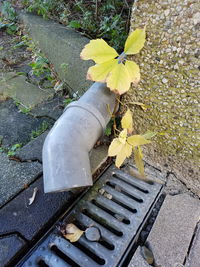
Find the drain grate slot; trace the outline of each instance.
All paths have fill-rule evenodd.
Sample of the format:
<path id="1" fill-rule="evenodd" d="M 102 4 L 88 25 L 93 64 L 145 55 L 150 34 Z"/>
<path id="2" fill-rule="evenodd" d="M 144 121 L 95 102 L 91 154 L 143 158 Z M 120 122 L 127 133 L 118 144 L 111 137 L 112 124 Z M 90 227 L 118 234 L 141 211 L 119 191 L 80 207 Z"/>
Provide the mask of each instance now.
<path id="1" fill-rule="evenodd" d="M 96 222 L 92 219 L 85 215 L 81 213 L 79 214 L 76 215 L 76 216 L 78 220 L 88 227 L 91 227 L 91 225 L 94 225 L 100 230 L 101 234 L 101 238 L 107 242 L 107 243 L 111 243 L 111 245 L 113 245 L 117 242 L 118 238 L 118 237 L 106 228 L 101 225 L 97 222 Z M 108 239 L 109 237 L 109 241 Z"/>
<path id="2" fill-rule="evenodd" d="M 151 182 L 147 182 L 140 180 L 136 179 L 132 179 L 132 176 L 126 173 L 121 171 L 121 170 L 118 169 L 116 170 L 111 174 L 115 177 L 122 180 L 127 183 L 134 187 L 140 191 L 144 193 L 148 193 L 149 192 L 149 188 L 148 185 L 152 185 L 155 183 Z"/>
<path id="3" fill-rule="evenodd" d="M 70 258 L 79 266 L 84 266 L 82 265 L 85 261 L 88 265 L 86 266 L 96 266 L 97 264 L 92 258 L 92 253 L 89 253 L 87 249 L 85 247 L 83 252 L 82 246 L 77 243 L 79 242 L 74 243 L 70 243 L 70 242 L 61 237 L 57 237 L 56 240 L 55 244 L 58 249 L 59 250 L 65 255 Z"/>
<path id="4" fill-rule="evenodd" d="M 114 177 L 119 180 L 126 183 L 127 184 L 142 192 L 143 193 L 147 194 L 150 192 L 148 190 L 144 189 L 141 188 L 137 186 L 133 183 L 128 180 L 129 179 L 123 179 L 119 174 L 115 174 L 114 172 L 113 177 Z"/>
<path id="5" fill-rule="evenodd" d="M 110 205 L 109 201 L 107 201 L 103 199 L 97 198 L 97 200 L 93 199 L 91 202 L 96 206 L 100 208 L 115 218 L 121 222 L 126 224 L 130 224 L 130 220 L 128 218 L 127 219 L 124 211 L 118 204 L 118 210 L 115 205 Z"/>
<path id="6" fill-rule="evenodd" d="M 103 257 L 98 256 L 98 255 L 94 248 L 95 248 L 94 244 L 91 245 L 93 246 L 89 246 L 87 242 L 83 242 L 85 241 L 81 238 L 79 241 L 74 243 L 73 245 L 84 253 L 98 264 L 100 265 L 104 265 L 105 263 L 105 259 L 104 261 Z"/>
<path id="7" fill-rule="evenodd" d="M 67 263 L 69 264 L 68 266 L 78 267 L 82 267 L 76 263 L 69 257 L 61 251 L 60 251 L 56 245 L 52 245 L 51 247 L 51 251 L 53 251 L 56 255 L 62 259 Z"/>
<path id="8" fill-rule="evenodd" d="M 108 217 L 106 221 L 105 217 L 103 220 L 101 216 L 101 215 L 96 214 L 89 212 L 91 211 L 86 209 L 81 212 L 90 218 L 95 222 L 96 222 L 101 225 L 108 230 L 117 236 L 121 236 L 124 234 L 118 229 L 115 228 L 117 227 L 112 227 L 109 223 Z M 99 208 L 98 210 L 102 215 L 102 210 L 101 213 Z M 105 213 L 104 214 L 105 216 Z"/>
<path id="9" fill-rule="evenodd" d="M 127 250 L 129 245 L 134 242 L 141 226 L 145 221 L 149 212 L 156 200 L 159 196 L 162 188 L 161 184 L 149 184 L 136 179 L 123 171 L 111 166 L 74 207 L 69 214 L 62 219 L 41 242 L 35 249 L 32 254 L 26 256 L 26 258 L 20 266 L 26 267 L 31 266 L 35 267 L 40 266 L 49 266 L 64 267 L 68 266 L 77 267 L 95 267 L 99 266 L 110 267 L 114 267 L 121 263 L 121 259 Z M 73 223 L 80 229 L 84 231 L 90 227 L 94 227 L 98 229 L 100 234 L 99 240 L 93 241 L 89 240 L 87 235 L 83 234 L 77 242 L 71 243 L 63 237 L 58 229 L 60 225 L 65 225 L 69 223 Z"/>
<path id="10" fill-rule="evenodd" d="M 38 266 L 41 267 L 47 267 L 50 266 L 46 264 L 44 260 L 39 260 L 38 262 Z"/>
<path id="11" fill-rule="evenodd" d="M 134 194 L 134 195 L 128 192 L 130 192 L 130 190 L 128 190 L 121 182 L 117 182 L 113 181 L 115 182 L 111 181 L 113 182 L 106 182 L 107 185 L 113 188 L 117 191 L 118 191 L 132 199 L 140 203 L 144 202 L 143 201 L 138 194 Z"/>

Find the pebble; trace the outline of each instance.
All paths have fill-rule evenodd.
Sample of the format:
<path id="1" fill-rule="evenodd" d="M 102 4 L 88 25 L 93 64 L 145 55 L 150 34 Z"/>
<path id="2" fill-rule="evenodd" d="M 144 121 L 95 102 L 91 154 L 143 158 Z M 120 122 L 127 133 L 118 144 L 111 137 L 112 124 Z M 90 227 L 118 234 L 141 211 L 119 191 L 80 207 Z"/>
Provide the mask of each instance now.
<path id="1" fill-rule="evenodd" d="M 162 81 L 162 83 L 166 84 L 168 81 L 166 78 L 163 78 Z"/>

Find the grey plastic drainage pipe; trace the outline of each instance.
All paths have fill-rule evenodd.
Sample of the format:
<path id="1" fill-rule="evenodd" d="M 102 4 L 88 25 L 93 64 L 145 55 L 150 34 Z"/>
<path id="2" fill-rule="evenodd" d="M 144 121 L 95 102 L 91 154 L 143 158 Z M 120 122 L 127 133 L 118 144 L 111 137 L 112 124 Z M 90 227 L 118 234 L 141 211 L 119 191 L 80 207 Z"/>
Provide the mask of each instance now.
<path id="1" fill-rule="evenodd" d="M 89 186 L 93 184 L 89 157 L 89 153 L 102 134 L 106 126 L 110 119 L 110 112 L 108 112 L 108 105 L 111 112 L 115 111 L 114 110 L 116 98 L 114 93 L 110 92 L 104 83 L 94 83 L 80 99 L 68 105 L 64 112 L 54 125 L 45 140 L 43 148 L 43 169 L 44 189 L 45 193 L 49 192 L 66 191 L 73 188 L 80 187 Z"/>

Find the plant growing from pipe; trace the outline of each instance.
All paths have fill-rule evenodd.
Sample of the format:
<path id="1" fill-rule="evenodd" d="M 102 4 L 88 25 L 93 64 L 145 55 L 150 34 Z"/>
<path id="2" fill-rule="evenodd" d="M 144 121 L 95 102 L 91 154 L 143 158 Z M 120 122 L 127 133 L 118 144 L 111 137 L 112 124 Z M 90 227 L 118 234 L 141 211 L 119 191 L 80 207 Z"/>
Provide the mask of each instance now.
<path id="1" fill-rule="evenodd" d="M 87 79 L 98 82 L 106 83 L 108 88 L 119 96 L 125 93 L 129 90 L 131 83 L 136 86 L 140 80 L 140 70 L 138 65 L 133 61 L 127 60 L 127 56 L 136 54 L 140 52 L 144 45 L 146 36 L 146 28 L 141 29 L 137 29 L 129 35 L 125 43 L 124 52 L 119 55 L 115 49 L 111 47 L 102 39 L 91 40 L 83 49 L 80 56 L 84 60 L 93 60 L 96 64 L 88 69 L 87 75 Z M 119 167 L 123 164 L 124 160 L 134 154 L 135 163 L 141 175 L 145 176 L 144 172 L 143 155 L 141 146 L 150 143 L 150 139 L 156 134 L 148 131 L 145 135 L 133 135 L 133 120 L 131 111 L 128 109 L 122 119 L 121 122 L 122 131 L 117 130 L 119 135 L 115 138 L 114 138 L 109 147 L 108 156 L 116 156 L 115 166 Z"/>

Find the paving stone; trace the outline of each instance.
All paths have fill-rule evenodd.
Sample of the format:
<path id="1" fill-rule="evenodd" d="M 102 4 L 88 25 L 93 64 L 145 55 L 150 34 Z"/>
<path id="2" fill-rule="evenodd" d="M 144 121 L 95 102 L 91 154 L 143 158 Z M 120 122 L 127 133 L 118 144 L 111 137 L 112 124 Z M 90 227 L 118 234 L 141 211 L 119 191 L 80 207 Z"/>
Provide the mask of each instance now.
<path id="1" fill-rule="evenodd" d="M 101 145 L 97 147 L 92 149 L 90 153 L 90 161 L 92 174 L 94 174 L 101 165 L 107 160 L 108 156 L 108 146 L 104 145 Z"/>
<path id="2" fill-rule="evenodd" d="M 24 106 L 28 108 L 31 108 L 45 100 L 54 95 L 54 89 L 51 88 L 47 89 L 41 89 L 37 86 L 27 82 L 26 77 L 22 75 L 14 76 L 13 73 L 2 73 L 0 79 L 0 95 L 7 96 L 12 98 L 16 100 Z"/>
<path id="3" fill-rule="evenodd" d="M 180 194 L 173 196 L 167 195 L 161 208 L 151 231 L 147 240 L 154 255 L 155 261 L 157 265 L 169 267 L 167 266 L 175 266 L 175 264 L 183 264 L 185 258 L 195 229 L 197 223 L 200 217 L 200 200 L 193 198 L 187 194 Z"/>
<path id="4" fill-rule="evenodd" d="M 80 54 L 83 48 L 90 40 L 78 33 L 74 30 L 55 22 L 46 19 L 42 19 L 41 17 L 29 14 L 22 14 L 21 18 L 23 22 L 29 29 L 31 34 L 34 41 L 36 41 L 43 52 L 48 58 L 53 65 L 61 80 L 65 82 L 69 85 L 69 90 L 73 93 L 78 92 L 79 95 L 81 95 L 89 88 L 92 83 L 86 79 L 86 74 L 88 69 L 92 64 L 92 62 L 86 61 L 80 59 Z M 63 62 L 67 66 L 67 70 L 62 67 Z"/>
<path id="5" fill-rule="evenodd" d="M 20 113 L 18 109 L 11 99 L 6 101 L 0 102 L 0 134 L 3 138 L 2 143 L 3 146 L 10 146 L 17 143 L 22 143 L 24 144 L 30 141 L 31 136 L 31 132 L 38 129 L 42 124 L 43 122 L 47 122 L 50 126 L 52 125 L 54 121 L 50 119 L 46 118 L 33 118 L 33 117 L 26 114 Z"/>
<path id="6" fill-rule="evenodd" d="M 74 195 L 70 192 L 61 192 L 57 193 L 45 194 L 43 188 L 43 180 L 41 176 L 39 179 L 32 184 L 25 190 L 16 196 L 16 198 L 0 209 L 0 218 L 1 216 L 0 225 L 0 236 L 5 233 L 17 231 L 24 237 L 30 241 L 41 229 L 51 218 L 53 216 L 63 207 L 68 208 L 69 201 L 71 201 Z M 38 187 L 38 191 L 36 194 L 35 201 L 29 207 L 29 198 L 32 196 L 34 187 Z"/>
<path id="7" fill-rule="evenodd" d="M 148 267 L 150 266 L 142 256 L 141 253 L 141 247 L 138 247 L 128 266 L 129 267 Z"/>
<path id="8" fill-rule="evenodd" d="M 42 103 L 38 105 L 34 108 L 31 110 L 31 114 L 35 115 L 33 116 L 46 117 L 44 116 L 49 117 L 55 120 L 56 120 L 62 115 L 64 106 L 63 102 L 64 98 L 59 96 L 55 96 L 55 97 Z"/>
<path id="9" fill-rule="evenodd" d="M 176 178 L 175 175 L 171 174 L 168 177 L 166 187 L 165 186 L 164 191 L 166 194 L 175 195 L 182 193 L 189 193 L 189 191 L 186 187 L 186 186 L 182 185 L 184 184 Z"/>
<path id="10" fill-rule="evenodd" d="M 33 160 L 37 160 L 40 162 L 42 162 L 42 149 L 44 141 L 49 131 L 47 130 L 42 134 L 28 143 L 19 150 L 15 155 L 17 157 L 22 161 Z"/>
<path id="11" fill-rule="evenodd" d="M 194 239 L 192 243 L 192 245 L 190 251 L 189 256 L 186 262 L 185 266 L 188 267 L 200 267 L 200 257 L 199 259 L 200 251 L 200 223 L 198 223 L 198 227 L 197 227 Z"/>
<path id="12" fill-rule="evenodd" d="M 24 240 L 23 240 L 18 236 L 15 234 L 7 236 L 1 237 L 0 238 L 0 266 L 5 266 L 5 262 L 6 263 L 23 247 L 26 244 Z"/>
<path id="13" fill-rule="evenodd" d="M 34 180 L 42 171 L 42 166 L 40 163 L 36 162 L 32 162 L 28 163 L 28 162 L 21 163 L 11 160 L 9 160 L 6 154 L 2 153 L 0 153 L 0 184 L 1 182 L 0 191 L 0 207 L 4 204 L 10 199 L 16 195 L 19 191 L 23 189 L 26 184 L 28 184 Z"/>
<path id="14" fill-rule="evenodd" d="M 68 209 L 77 196 L 77 195 L 70 192 L 63 192 L 48 194 L 44 194 L 43 185 L 43 180 L 41 176 L 40 178 L 19 194 L 10 202 L 0 209 L 0 237 L 6 233 L 17 232 L 24 238 L 25 238 L 31 242 L 34 238 L 40 238 L 41 232 L 47 231 L 49 228 L 62 213 Z M 32 195 L 35 187 L 39 188 L 38 189 L 34 202 L 29 206 L 29 199 Z M 10 258 L 5 260 L 1 266 L 3 266 L 10 260 L 12 255 L 9 254 Z M 19 251 L 21 247 L 18 246 L 17 248 Z M 23 247 L 21 252 L 23 257 Z"/>

